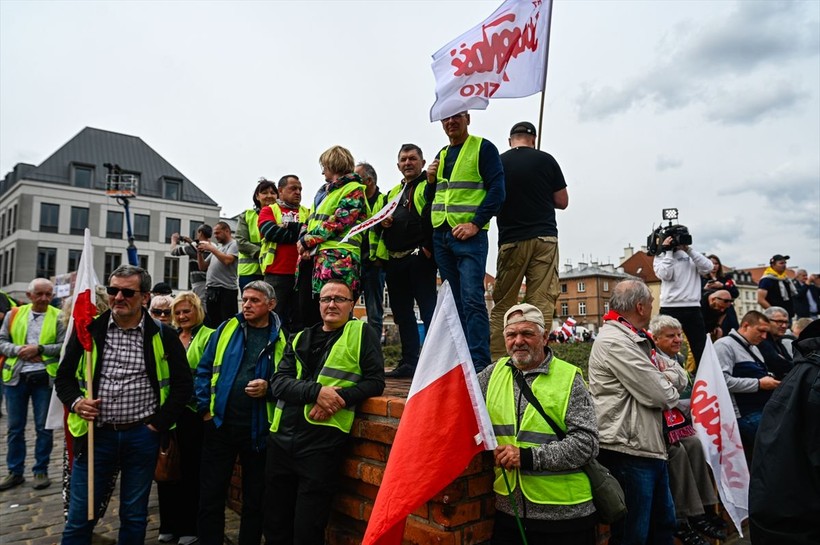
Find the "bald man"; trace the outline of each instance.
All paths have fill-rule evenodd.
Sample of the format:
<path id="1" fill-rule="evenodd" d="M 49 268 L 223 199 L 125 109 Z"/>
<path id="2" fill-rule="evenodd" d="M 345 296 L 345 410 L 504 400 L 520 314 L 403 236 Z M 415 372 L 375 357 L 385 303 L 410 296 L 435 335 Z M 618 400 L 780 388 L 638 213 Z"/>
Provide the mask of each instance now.
<path id="1" fill-rule="evenodd" d="M 733 299 L 729 291 L 725 290 L 718 290 L 713 292 L 704 294 L 701 300 L 701 310 L 706 328 L 706 332 L 711 335 L 713 341 L 722 336 L 721 324 L 725 318 L 727 310 L 733 305 Z"/>

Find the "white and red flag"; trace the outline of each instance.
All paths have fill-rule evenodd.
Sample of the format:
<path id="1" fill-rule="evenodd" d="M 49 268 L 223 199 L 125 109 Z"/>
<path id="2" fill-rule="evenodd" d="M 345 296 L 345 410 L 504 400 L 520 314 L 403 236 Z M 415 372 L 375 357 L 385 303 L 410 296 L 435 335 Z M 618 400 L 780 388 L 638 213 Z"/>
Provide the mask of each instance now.
<path id="1" fill-rule="evenodd" d="M 506 0 L 493 14 L 479 24 L 447 44 L 433 55 L 432 69 L 436 80 L 436 100 L 430 111 L 430 121 L 437 121 L 466 110 L 487 109 L 490 98 L 521 98 L 543 91 L 546 75 L 552 0 Z"/>
<path id="2" fill-rule="evenodd" d="M 574 336 L 574 328 L 577 322 L 574 318 L 568 317 L 562 326 L 562 332 L 567 340 Z"/>
<path id="3" fill-rule="evenodd" d="M 721 501 L 742 537 L 741 523 L 748 515 L 749 473 L 732 402 L 717 356 L 710 338 L 708 338 L 698 369 L 691 396 L 691 410 L 693 425 L 702 444 L 706 460 L 711 468 Z"/>
<path id="4" fill-rule="evenodd" d="M 399 191 L 392 200 L 386 203 L 385 206 L 366 220 L 354 226 L 340 242 L 343 243 L 347 242 L 352 236 L 369 229 L 391 216 L 397 207 L 403 195 L 403 191 Z"/>
<path id="5" fill-rule="evenodd" d="M 465 470 L 474 456 L 484 450 L 493 450 L 497 445 L 449 284 L 445 282 L 439 290 L 436 309 L 422 351 L 381 484 L 363 541 L 363 545 L 401 545 L 407 516 L 448 485 Z"/>
<path id="6" fill-rule="evenodd" d="M 90 230 L 86 227 L 84 235 L 84 244 L 76 276 L 72 298 L 73 304 L 63 346 L 63 351 L 73 332 L 76 328 L 79 340 L 85 351 L 90 351 L 92 347 L 92 340 L 88 330 L 88 326 L 97 314 L 95 288 L 99 283 L 93 267 L 93 247 L 91 243 Z M 46 426 L 49 429 L 59 429 L 63 427 L 63 420 L 64 416 L 63 407 L 53 389 Z"/>

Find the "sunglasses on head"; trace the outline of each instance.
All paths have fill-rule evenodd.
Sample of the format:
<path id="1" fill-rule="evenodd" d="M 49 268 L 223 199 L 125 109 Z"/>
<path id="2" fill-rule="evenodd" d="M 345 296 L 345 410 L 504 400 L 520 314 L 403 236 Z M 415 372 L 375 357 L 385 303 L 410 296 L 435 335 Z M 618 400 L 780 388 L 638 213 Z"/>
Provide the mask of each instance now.
<path id="1" fill-rule="evenodd" d="M 152 315 L 157 316 L 170 316 L 172 312 L 171 309 L 151 309 L 150 311 Z"/>
<path id="2" fill-rule="evenodd" d="M 133 297 L 136 293 L 140 293 L 142 290 L 136 290 L 128 288 L 121 288 L 110 286 L 106 287 L 106 291 L 109 296 L 116 297 L 117 293 L 122 293 L 123 297 L 128 298 Z"/>

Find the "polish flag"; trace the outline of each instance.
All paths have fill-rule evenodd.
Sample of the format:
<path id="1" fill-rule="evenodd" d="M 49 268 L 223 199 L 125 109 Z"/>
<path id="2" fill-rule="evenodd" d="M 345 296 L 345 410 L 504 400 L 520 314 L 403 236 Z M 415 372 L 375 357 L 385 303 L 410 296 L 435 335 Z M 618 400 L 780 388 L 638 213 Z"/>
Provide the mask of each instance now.
<path id="1" fill-rule="evenodd" d="M 363 545 L 401 545 L 407 516 L 444 488 L 463 472 L 475 455 L 485 450 L 493 450 L 497 444 L 481 392 L 449 284 L 445 282 L 439 290 L 436 309 L 422 351 L 381 484 L 363 541 Z"/>
<path id="2" fill-rule="evenodd" d="M 88 330 L 88 326 L 97 314 L 95 288 L 99 283 L 93 267 L 93 247 L 91 243 L 90 230 L 86 227 L 84 235 L 84 245 L 75 279 L 72 312 L 66 332 L 62 351 L 76 328 L 79 340 L 85 351 L 90 351 L 92 347 L 92 340 Z M 62 404 L 56 396 L 56 392 L 52 389 L 52 397 L 47 418 L 46 429 L 59 429 L 63 427 L 64 410 Z"/>
<path id="3" fill-rule="evenodd" d="M 574 318 L 568 317 L 564 323 L 562 327 L 562 331 L 565 337 L 568 339 L 573 337 L 574 333 L 573 329 L 577 322 Z"/>
<path id="4" fill-rule="evenodd" d="M 701 442 L 706 460 L 710 467 L 722 502 L 742 538 L 741 522 L 748 516 L 749 473 L 732 402 L 717 356 L 709 336 L 698 369 L 691 396 L 691 410 L 693 425 Z"/>

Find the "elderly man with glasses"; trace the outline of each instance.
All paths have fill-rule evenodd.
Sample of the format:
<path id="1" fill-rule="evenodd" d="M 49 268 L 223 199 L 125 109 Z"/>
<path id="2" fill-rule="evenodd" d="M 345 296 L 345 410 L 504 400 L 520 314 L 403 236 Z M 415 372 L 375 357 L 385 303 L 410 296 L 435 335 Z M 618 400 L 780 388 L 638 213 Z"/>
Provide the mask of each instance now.
<path id="1" fill-rule="evenodd" d="M 62 539 L 63 545 L 90 544 L 97 518 L 88 521 L 88 489 L 89 427 L 94 426 L 94 514 L 99 513 L 106 489 L 118 469 L 122 473 L 120 488 L 121 499 L 118 544 L 145 544 L 149 496 L 160 444 L 160 433 L 168 430 L 176 421 L 192 394 L 192 380 L 184 349 L 174 330 L 151 319 L 145 309 L 150 295 L 151 277 L 143 268 L 126 265 L 118 268 L 111 274 L 107 290 L 110 309 L 92 321 L 87 330 L 91 338 L 93 397 L 89 395 L 86 379 L 86 352 L 76 330 L 72 334 L 57 373 L 55 384 L 57 395 L 70 410 L 67 425 L 74 439 L 74 454 L 68 515 Z"/>
<path id="2" fill-rule="evenodd" d="M 790 322 L 787 310 L 781 307 L 771 306 L 762 313 L 769 319 L 769 329 L 767 337 L 758 345 L 760 351 L 769 370 L 773 372 L 777 378 L 782 379 L 791 370 L 793 363 L 793 355 L 790 348 L 785 347 L 784 339 L 794 337 L 788 336 Z"/>
<path id="3" fill-rule="evenodd" d="M 329 279 L 319 293 L 321 322 L 296 334 L 290 341 L 283 358 L 271 380 L 271 395 L 277 400 L 268 441 L 265 486 L 265 538 L 268 545 L 303 543 L 325 543 L 324 535 L 343 457 L 341 453 L 350 433 L 357 404 L 370 397 L 380 395 L 384 387 L 383 360 L 376 332 L 365 323 L 350 317 L 355 302 L 351 288 L 340 279 Z"/>

